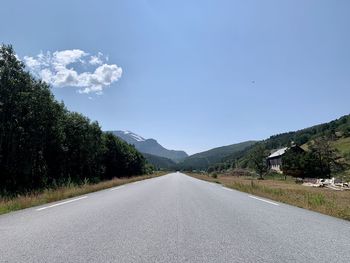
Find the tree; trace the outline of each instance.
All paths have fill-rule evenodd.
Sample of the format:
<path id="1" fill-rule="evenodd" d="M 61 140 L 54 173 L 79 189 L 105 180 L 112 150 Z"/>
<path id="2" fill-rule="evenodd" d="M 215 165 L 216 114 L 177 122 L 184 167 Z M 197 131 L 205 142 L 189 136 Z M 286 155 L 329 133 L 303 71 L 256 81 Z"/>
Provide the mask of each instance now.
<path id="1" fill-rule="evenodd" d="M 249 161 L 252 167 L 256 172 L 259 176 L 260 179 L 263 179 L 264 174 L 267 172 L 267 164 L 266 159 L 267 155 L 265 146 L 263 144 L 259 144 L 250 152 L 249 157 Z"/>
<path id="2" fill-rule="evenodd" d="M 114 177 L 120 177 L 140 174 L 150 172 L 152 168 L 149 166 L 146 167 L 146 163 L 145 159 L 142 154 L 137 151 L 134 146 L 128 144 L 115 136 L 111 133 L 105 133 L 103 136 L 103 143 L 104 147 L 102 161 L 103 159 L 104 171 L 104 179 L 110 179 Z"/>
<path id="3" fill-rule="evenodd" d="M 283 156 L 282 159 L 282 168 L 283 174 L 288 175 L 295 177 L 299 177 L 303 178 L 304 176 L 304 163 L 305 153 L 296 153 L 293 151 L 288 150 Z"/>
<path id="4" fill-rule="evenodd" d="M 314 175 L 319 174 L 319 177 L 324 177 L 331 178 L 331 173 L 339 171 L 343 169 L 343 164 L 339 155 L 337 151 L 330 143 L 325 137 L 319 137 L 309 144 L 309 148 L 310 152 L 306 155 L 305 166 L 306 171 Z"/>
<path id="5" fill-rule="evenodd" d="M 72 112 L 68 112 L 65 117 L 64 124 L 64 130 L 65 138 L 63 144 L 65 150 L 64 155 L 65 165 L 64 169 L 67 176 L 74 181 L 78 183 L 82 182 L 86 178 L 92 179 L 100 177 L 101 173 L 102 136 L 102 132 L 97 122 L 93 122 L 91 123 L 89 119 L 78 113 Z"/>
<path id="6" fill-rule="evenodd" d="M 343 136 L 346 137 L 350 137 L 350 127 L 346 127 L 344 130 Z"/>
<path id="7" fill-rule="evenodd" d="M 49 180 L 52 171 L 49 167 L 48 152 L 58 150 L 60 143 L 61 135 L 58 123 L 62 115 L 63 107 L 55 101 L 49 89 L 49 86 L 42 82 L 34 79 L 29 73 L 25 72 L 23 63 L 17 60 L 12 47 L 4 45 L 0 47 L 0 96 L 1 100 L 0 123 L 0 174 L 1 190 L 5 189 L 10 192 L 21 191 L 35 187 L 43 187 Z M 58 163 L 54 161 L 50 163 Z"/>
<path id="8" fill-rule="evenodd" d="M 296 154 L 290 151 L 288 151 L 283 157 L 283 163 L 282 168 L 283 172 L 289 175 L 296 177 L 321 178 L 330 178 L 332 173 L 337 172 L 345 168 L 345 163 L 341 159 L 336 150 L 325 137 L 320 137 L 309 143 L 309 151 L 301 154 Z"/>

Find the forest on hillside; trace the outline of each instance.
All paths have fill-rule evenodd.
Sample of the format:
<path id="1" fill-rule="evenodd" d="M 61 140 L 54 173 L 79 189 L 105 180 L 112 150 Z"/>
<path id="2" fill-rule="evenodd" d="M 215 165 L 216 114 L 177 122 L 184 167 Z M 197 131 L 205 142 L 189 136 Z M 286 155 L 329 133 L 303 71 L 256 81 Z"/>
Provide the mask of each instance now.
<path id="1" fill-rule="evenodd" d="M 1 45 L 0 50 L 0 196 L 9 196 L 45 188 L 57 187 L 72 182 L 79 184 L 89 182 L 95 182 L 116 177 L 139 175 L 149 172 L 150 168 L 147 164 L 144 157 L 132 146 L 119 139 L 112 134 L 103 132 L 96 121 L 92 122 L 86 117 L 78 113 L 69 111 L 62 102 L 56 101 L 48 84 L 37 79 L 25 70 L 24 64 L 17 58 L 11 45 Z"/>
<path id="2" fill-rule="evenodd" d="M 208 167 L 208 171 L 220 171 L 237 168 L 252 168 L 252 156 L 263 149 L 260 159 L 265 158 L 275 150 L 295 144 L 303 147 L 306 151 L 300 160 L 294 160 L 293 165 L 290 162 L 290 155 L 284 169 L 292 170 L 289 166 L 295 166 L 297 161 L 299 168 L 293 167 L 294 173 L 298 174 L 302 176 L 301 168 L 310 177 L 324 176 L 329 177 L 331 172 L 331 166 L 334 173 L 344 172 L 348 169 L 350 162 L 350 147 L 349 143 L 350 135 L 350 115 L 345 115 L 340 118 L 324 124 L 317 125 L 294 132 L 290 132 L 274 135 L 266 139 L 248 147 L 243 150 L 227 156 L 219 162 Z M 322 154 L 322 159 L 329 159 L 325 162 L 317 162 L 315 156 Z M 327 156 L 323 153 L 327 151 Z M 323 169 L 325 165 L 328 169 Z"/>

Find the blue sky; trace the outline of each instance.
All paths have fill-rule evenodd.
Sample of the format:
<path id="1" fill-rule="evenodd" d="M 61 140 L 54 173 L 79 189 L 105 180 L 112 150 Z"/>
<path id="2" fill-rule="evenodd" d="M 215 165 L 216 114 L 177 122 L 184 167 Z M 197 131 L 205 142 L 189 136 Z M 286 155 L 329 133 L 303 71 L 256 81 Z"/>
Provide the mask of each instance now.
<path id="1" fill-rule="evenodd" d="M 306 127 L 331 120 L 350 113 L 350 15 L 350 1 L 319 0 L 265 1 L 184 0 L 170 1 L 157 0 L 93 1 L 1 1 L 0 32 L 0 42 L 13 45 L 20 58 L 35 57 L 41 52 L 53 55 L 55 51 L 80 50 L 86 52 L 85 61 L 103 52 L 103 63 L 94 66 L 68 65 L 67 68 L 74 67 L 80 74 L 84 71 L 92 73 L 100 65 L 108 65 L 115 77 L 106 81 L 102 79 L 97 92 L 90 88 L 90 82 L 85 80 L 83 88 L 62 85 L 52 88 L 56 98 L 63 101 L 70 110 L 78 111 L 99 122 L 104 130 L 130 130 L 146 138 L 152 137 L 168 148 L 184 150 L 193 153 L 215 147 L 252 139 L 262 139 L 274 134 Z M 88 93 L 78 93 L 86 87 Z"/>

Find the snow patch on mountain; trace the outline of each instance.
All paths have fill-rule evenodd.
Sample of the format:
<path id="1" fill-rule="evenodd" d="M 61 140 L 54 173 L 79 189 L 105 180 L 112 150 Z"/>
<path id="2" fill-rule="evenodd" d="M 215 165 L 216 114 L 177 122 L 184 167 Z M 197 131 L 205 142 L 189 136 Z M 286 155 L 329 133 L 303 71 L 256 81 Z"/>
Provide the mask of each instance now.
<path id="1" fill-rule="evenodd" d="M 146 140 L 142 137 L 130 131 L 123 131 L 125 135 L 129 135 L 130 136 L 134 139 L 139 142 L 145 141 Z"/>
<path id="2" fill-rule="evenodd" d="M 175 150 L 171 150 L 167 149 L 161 145 L 154 139 L 146 139 L 128 130 L 119 130 L 115 131 L 109 131 L 118 137 L 128 143 L 134 145 L 136 149 L 142 153 L 150 154 L 153 155 L 167 158 L 173 160 L 174 162 L 178 162 L 183 160 L 188 156 L 186 152 L 182 151 Z"/>

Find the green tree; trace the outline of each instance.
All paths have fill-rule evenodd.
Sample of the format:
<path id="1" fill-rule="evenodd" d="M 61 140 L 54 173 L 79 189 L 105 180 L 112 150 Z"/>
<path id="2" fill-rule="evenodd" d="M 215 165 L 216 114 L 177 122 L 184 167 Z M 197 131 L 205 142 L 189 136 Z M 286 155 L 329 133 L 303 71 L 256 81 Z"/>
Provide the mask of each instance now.
<path id="1" fill-rule="evenodd" d="M 282 161 L 282 168 L 283 174 L 288 175 L 295 177 L 299 177 L 303 178 L 304 176 L 304 172 L 305 166 L 304 168 L 305 153 L 301 153 L 297 154 L 293 151 L 288 150 L 283 156 Z"/>
<path id="2" fill-rule="evenodd" d="M 309 148 L 310 152 L 306 155 L 305 166 L 306 171 L 313 175 L 317 174 L 321 177 L 325 177 L 330 178 L 332 173 L 339 171 L 343 169 L 343 164 L 337 150 L 335 149 L 325 137 L 319 137 L 309 144 Z"/>
<path id="3" fill-rule="evenodd" d="M 65 138 L 64 142 L 65 156 L 65 172 L 66 176 L 78 183 L 82 182 L 85 178 L 96 179 L 100 176 L 102 171 L 101 169 L 102 139 L 102 132 L 97 122 L 91 123 L 89 119 L 78 113 L 73 112 L 71 113 L 67 113 L 65 117 L 64 128 Z"/>
<path id="4" fill-rule="evenodd" d="M 109 179 L 115 177 L 120 177 L 140 174 L 150 172 L 151 167 L 147 167 L 148 169 L 146 172 L 146 162 L 143 156 L 132 146 L 123 141 L 110 133 L 105 133 L 103 137 L 103 143 L 104 147 L 103 154 L 104 178 Z"/>
<path id="5" fill-rule="evenodd" d="M 253 148 L 249 155 L 249 161 L 251 166 L 256 172 L 259 176 L 260 179 L 263 179 L 264 174 L 267 172 L 267 161 L 266 163 L 267 152 L 265 146 L 262 144 L 260 144 Z"/>
<path id="6" fill-rule="evenodd" d="M 343 170 L 345 167 L 345 163 L 341 159 L 337 151 L 336 150 L 325 137 L 320 137 L 309 143 L 309 151 L 301 154 L 296 154 L 289 150 L 283 157 L 283 164 L 282 168 L 283 172 L 289 175 L 296 177 L 321 178 L 330 178 L 333 173 Z"/>
<path id="7" fill-rule="evenodd" d="M 350 137 L 350 127 L 346 127 L 344 130 L 343 136 L 346 137 Z"/>
<path id="8" fill-rule="evenodd" d="M 11 46 L 3 46 L 0 47 L 0 97 L 1 103 L 0 120 L 0 165 L 2 188 L 9 192 L 21 191 L 35 187 L 40 187 L 45 185 L 49 181 L 52 171 L 49 167 L 49 163 L 55 163 L 54 161 L 48 160 L 50 153 L 59 151 L 62 135 L 59 126 L 59 121 L 62 115 L 63 107 L 55 101 L 49 89 L 49 86 L 42 82 L 34 79 L 24 70 L 24 65 L 17 59 Z"/>

